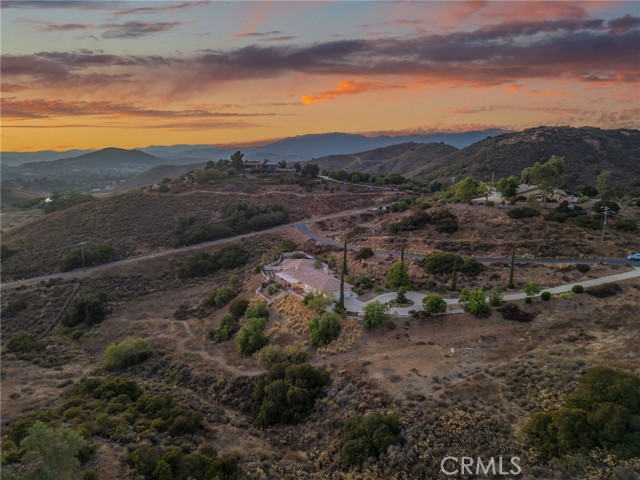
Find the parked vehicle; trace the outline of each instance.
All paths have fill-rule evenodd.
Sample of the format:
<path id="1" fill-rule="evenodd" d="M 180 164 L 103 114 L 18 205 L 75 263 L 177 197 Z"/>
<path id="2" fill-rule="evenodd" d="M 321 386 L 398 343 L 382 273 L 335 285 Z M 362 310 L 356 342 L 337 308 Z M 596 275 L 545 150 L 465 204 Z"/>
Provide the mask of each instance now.
<path id="1" fill-rule="evenodd" d="M 627 259 L 629 260 L 636 261 L 640 261 L 640 253 L 633 253 L 635 254 L 628 255 Z"/>

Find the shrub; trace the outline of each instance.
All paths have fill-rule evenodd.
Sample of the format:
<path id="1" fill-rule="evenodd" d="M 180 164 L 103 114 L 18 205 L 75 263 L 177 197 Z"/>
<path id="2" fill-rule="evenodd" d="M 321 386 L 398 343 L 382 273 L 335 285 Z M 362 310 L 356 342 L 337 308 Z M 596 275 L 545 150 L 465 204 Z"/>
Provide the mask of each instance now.
<path id="1" fill-rule="evenodd" d="M 108 371 L 118 370 L 141 363 L 151 355 L 151 348 L 148 342 L 141 338 L 130 338 L 118 343 L 112 343 L 106 348 L 104 353 L 103 368 Z"/>
<path id="2" fill-rule="evenodd" d="M 536 295 L 540 292 L 540 288 L 538 284 L 535 282 L 527 282 L 529 283 L 525 284 L 523 288 L 527 298 L 530 298 Z"/>
<path id="3" fill-rule="evenodd" d="M 638 430 L 637 417 L 640 413 L 640 378 L 630 374 L 601 367 L 594 367 L 578 379 L 580 386 L 578 390 L 566 397 L 564 406 L 558 409 L 533 415 L 524 427 L 524 432 L 533 446 L 543 455 L 547 457 L 559 456 L 581 450 L 596 448 L 603 449 L 623 459 L 640 456 L 640 445 L 637 441 Z"/>
<path id="4" fill-rule="evenodd" d="M 488 297 L 489 299 L 489 304 L 492 306 L 497 306 L 501 305 L 503 301 L 502 290 L 499 286 L 494 286 L 490 289 Z"/>
<path id="5" fill-rule="evenodd" d="M 478 276 L 481 272 L 483 268 L 481 264 L 474 258 L 470 257 L 465 259 L 460 268 L 460 271 L 464 274 L 470 277 L 474 277 Z"/>
<path id="6" fill-rule="evenodd" d="M 20 299 L 15 299 L 9 302 L 2 312 L 4 316 L 5 315 L 9 315 L 17 313 L 27 308 L 27 304 L 24 299 L 18 298 Z"/>
<path id="7" fill-rule="evenodd" d="M 9 245 L 8 245 L 4 243 L 0 244 L 0 260 L 4 260 L 14 255 L 17 251 L 9 246 Z"/>
<path id="8" fill-rule="evenodd" d="M 584 287 L 581 285 L 577 284 L 572 287 L 572 292 L 576 294 L 580 294 L 584 292 Z"/>
<path id="9" fill-rule="evenodd" d="M 75 389 L 75 393 L 92 397 L 96 399 L 106 400 L 117 397 L 121 395 L 126 395 L 132 401 L 136 401 L 143 393 L 142 388 L 133 379 L 126 377 L 112 377 L 107 379 L 98 377 L 87 377 L 80 382 Z"/>
<path id="10" fill-rule="evenodd" d="M 617 202 L 613 201 L 599 201 L 594 204 L 593 209 L 596 212 L 600 212 L 606 207 L 613 211 L 615 213 L 619 213 L 620 209 L 620 205 Z"/>
<path id="11" fill-rule="evenodd" d="M 267 304 L 264 300 L 259 300 L 251 305 L 247 308 L 244 314 L 245 318 L 263 318 L 268 319 L 269 315 L 269 309 Z"/>
<path id="12" fill-rule="evenodd" d="M 311 344 L 317 346 L 323 346 L 328 344 L 339 337 L 341 326 L 340 318 L 334 314 L 328 312 L 312 319 L 309 323 L 307 328 L 309 335 Z"/>
<path id="13" fill-rule="evenodd" d="M 433 275 L 447 273 L 452 273 L 454 269 L 454 264 L 459 269 L 462 264 L 464 263 L 462 257 L 454 254 L 444 253 L 430 253 L 425 256 L 421 263 L 426 272 Z"/>
<path id="14" fill-rule="evenodd" d="M 581 273 L 586 273 L 590 271 L 590 266 L 587 264 L 577 264 L 576 266 L 576 270 Z"/>
<path id="15" fill-rule="evenodd" d="M 373 301 L 366 304 L 363 310 L 363 324 L 368 328 L 374 328 L 380 326 L 387 317 L 387 306 L 382 303 L 378 301 Z"/>
<path id="16" fill-rule="evenodd" d="M 523 311 L 517 306 L 513 304 L 508 304 L 501 307 L 497 308 L 497 311 L 501 313 L 502 317 L 507 320 L 511 320 L 521 322 L 529 322 L 533 320 L 534 316 L 532 313 Z"/>
<path id="17" fill-rule="evenodd" d="M 107 311 L 107 297 L 103 294 L 80 294 L 75 297 L 71 303 L 65 315 L 62 320 L 63 325 L 70 327 L 83 323 L 89 326 L 99 323 L 106 317 Z"/>
<path id="18" fill-rule="evenodd" d="M 602 219 L 598 217 L 594 217 L 586 215 L 580 216 L 573 219 L 573 223 L 578 226 L 582 228 L 596 229 L 600 229 L 602 225 Z"/>
<path id="19" fill-rule="evenodd" d="M 306 306 L 312 310 L 319 312 L 322 311 L 330 305 L 332 301 L 328 295 L 322 293 L 314 294 L 310 293 L 305 296 L 303 302 Z"/>
<path id="20" fill-rule="evenodd" d="M 269 370 L 277 364 L 294 364 L 305 363 L 309 361 L 310 355 L 304 347 L 296 345 L 289 346 L 283 349 L 281 346 L 273 344 L 263 347 L 258 353 L 258 362 L 261 367 L 266 370 Z"/>
<path id="21" fill-rule="evenodd" d="M 373 250 L 368 247 L 362 247 L 356 254 L 356 259 L 361 260 L 365 260 L 374 256 L 375 255 L 373 251 Z"/>
<path id="22" fill-rule="evenodd" d="M 423 307 L 426 314 L 431 315 L 435 315 L 445 313 L 447 309 L 447 304 L 445 300 L 441 296 L 437 295 L 426 295 L 422 300 Z"/>
<path id="23" fill-rule="evenodd" d="M 369 458 L 374 458 L 385 452 L 390 445 L 401 443 L 400 428 L 397 417 L 393 415 L 384 415 L 375 413 L 370 415 L 352 417 L 346 421 L 341 432 L 339 447 L 342 460 L 351 465 L 360 465 Z"/>
<path id="24" fill-rule="evenodd" d="M 17 353 L 29 353 L 35 351 L 43 351 L 46 343 L 32 334 L 25 332 L 18 332 L 11 337 L 6 347 L 8 352 Z"/>
<path id="25" fill-rule="evenodd" d="M 356 282 L 357 286 L 362 290 L 369 290 L 373 288 L 375 284 L 375 281 L 371 278 L 367 276 L 363 275 L 358 278 Z"/>
<path id="26" fill-rule="evenodd" d="M 236 291 L 230 286 L 222 286 L 215 289 L 207 298 L 204 303 L 204 308 L 220 308 L 226 305 L 230 301 L 237 295 Z"/>
<path id="27" fill-rule="evenodd" d="M 485 299 L 486 296 L 484 291 L 478 290 L 463 289 L 459 298 L 460 303 L 464 304 L 467 311 L 476 316 L 487 316 L 490 312 L 490 308 Z"/>
<path id="28" fill-rule="evenodd" d="M 431 217 L 427 213 L 423 211 L 419 211 L 403 219 L 398 222 L 387 225 L 387 230 L 392 233 L 417 230 L 422 228 L 426 225 L 431 221 Z"/>
<path id="29" fill-rule="evenodd" d="M 226 341 L 226 340 L 230 339 L 233 334 L 238 331 L 239 327 L 237 320 L 232 314 L 225 314 L 221 319 L 218 328 L 214 329 L 209 332 L 209 338 L 217 343 Z"/>
<path id="30" fill-rule="evenodd" d="M 551 293 L 547 291 L 543 292 L 542 291 L 541 298 L 544 301 L 549 301 L 551 298 Z"/>
<path id="31" fill-rule="evenodd" d="M 237 320 L 241 318 L 245 313 L 249 306 L 249 301 L 245 299 L 236 299 L 230 304 L 229 309 L 229 313 Z"/>
<path id="32" fill-rule="evenodd" d="M 94 248 L 89 248 L 75 247 L 66 252 L 62 258 L 61 271 L 69 271 L 79 268 L 103 264 L 113 261 L 116 257 L 114 248 L 107 244 L 99 244 Z"/>
<path id="33" fill-rule="evenodd" d="M 585 291 L 586 293 L 597 298 L 604 298 L 613 296 L 623 290 L 618 284 L 614 283 L 605 284 L 589 287 Z"/>
<path id="34" fill-rule="evenodd" d="M 456 216 L 452 213 L 447 210 L 440 210 L 432 213 L 430 221 L 435 227 L 438 232 L 450 234 L 454 233 L 458 230 L 459 226 Z"/>
<path id="35" fill-rule="evenodd" d="M 234 245 L 229 245 L 212 254 L 206 253 L 200 253 L 190 257 L 186 260 L 180 268 L 178 274 L 179 278 L 183 279 L 206 276 L 215 273 L 220 270 L 230 270 L 245 265 L 250 256 L 249 252 L 240 246 Z"/>
<path id="36" fill-rule="evenodd" d="M 532 218 L 540 215 L 539 211 L 533 208 L 529 207 L 515 207 L 510 209 L 507 214 L 510 218 L 515 219 Z"/>
<path id="37" fill-rule="evenodd" d="M 618 230 L 625 232 L 638 232 L 638 225 L 636 221 L 632 219 L 622 219 L 614 223 L 613 227 Z"/>
<path id="38" fill-rule="evenodd" d="M 235 340 L 239 353 L 244 356 L 248 356 L 259 350 L 266 345 L 269 341 L 264 332 L 265 326 L 266 328 L 267 319 L 262 317 L 263 318 L 247 318 L 246 323 L 240 330 Z"/>
<path id="39" fill-rule="evenodd" d="M 326 371 L 312 367 L 307 363 L 289 365 L 277 364 L 271 368 L 266 376 L 258 382 L 253 393 L 253 414 L 256 424 L 264 426 L 282 423 L 295 423 L 301 421 L 309 415 L 313 409 L 316 399 L 323 395 L 324 389 L 329 380 L 329 375 Z"/>
<path id="40" fill-rule="evenodd" d="M 532 304 L 533 300 L 532 301 L 532 297 L 525 297 L 524 302 L 526 304 Z"/>

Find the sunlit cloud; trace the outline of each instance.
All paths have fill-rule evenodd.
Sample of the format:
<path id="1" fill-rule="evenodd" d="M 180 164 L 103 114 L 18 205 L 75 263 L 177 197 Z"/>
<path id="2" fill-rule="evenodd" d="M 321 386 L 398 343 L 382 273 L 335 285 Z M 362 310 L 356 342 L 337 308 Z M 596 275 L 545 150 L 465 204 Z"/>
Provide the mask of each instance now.
<path id="1" fill-rule="evenodd" d="M 387 85 L 380 83 L 349 81 L 340 81 L 335 89 L 314 94 L 302 96 L 301 98 L 301 102 L 306 105 L 317 102 L 331 100 L 335 99 L 337 96 L 358 94 L 370 91 L 390 89 L 391 88 L 400 88 L 399 86 Z"/>

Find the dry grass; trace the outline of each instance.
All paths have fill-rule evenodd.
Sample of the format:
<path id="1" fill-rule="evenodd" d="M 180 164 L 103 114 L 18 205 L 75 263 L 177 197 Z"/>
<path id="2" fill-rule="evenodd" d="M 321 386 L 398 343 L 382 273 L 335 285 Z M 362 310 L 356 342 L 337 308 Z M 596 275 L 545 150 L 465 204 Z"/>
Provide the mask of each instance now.
<path id="1" fill-rule="evenodd" d="M 341 325 L 341 329 L 339 337 L 328 345 L 318 348 L 318 353 L 324 356 L 327 355 L 334 355 L 340 353 L 346 353 L 352 348 L 356 341 L 360 339 L 364 331 L 364 329 L 360 321 L 354 318 L 347 318 L 342 320 Z"/>

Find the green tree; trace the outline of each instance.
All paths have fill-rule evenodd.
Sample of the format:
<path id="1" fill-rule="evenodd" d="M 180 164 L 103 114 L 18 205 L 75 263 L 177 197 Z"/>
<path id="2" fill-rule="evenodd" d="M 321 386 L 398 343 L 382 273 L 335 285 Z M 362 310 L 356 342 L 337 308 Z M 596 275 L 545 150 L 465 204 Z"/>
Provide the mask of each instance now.
<path id="1" fill-rule="evenodd" d="M 484 291 L 480 290 L 463 289 L 459 297 L 459 302 L 465 305 L 466 309 L 475 316 L 487 316 L 490 312 L 490 308 L 486 301 L 486 295 Z"/>
<path id="2" fill-rule="evenodd" d="M 62 321 L 65 326 L 72 327 L 84 322 L 87 325 L 93 325 L 100 322 L 106 317 L 107 311 L 107 299 L 105 294 L 97 294 L 87 293 L 85 294 L 78 294 L 71 303 Z"/>
<path id="3" fill-rule="evenodd" d="M 387 450 L 390 445 L 399 444 L 401 440 L 399 423 L 396 415 L 384 415 L 375 413 L 370 415 L 352 417 L 345 422 L 340 437 L 340 453 L 343 461 L 352 465 L 361 465 L 366 459 L 376 457 Z"/>
<path id="4" fill-rule="evenodd" d="M 151 348 L 148 342 L 141 338 L 126 339 L 119 343 L 113 343 L 107 346 L 104 353 L 103 368 L 108 371 L 119 370 L 142 362 L 148 358 L 151 354 Z"/>
<path id="5" fill-rule="evenodd" d="M 243 159 L 244 155 L 241 151 L 236 151 L 236 152 L 232 154 L 230 158 L 233 169 L 237 171 L 242 171 L 243 169 Z"/>
<path id="6" fill-rule="evenodd" d="M 423 308 L 426 314 L 431 315 L 435 315 L 445 313 L 447 309 L 447 304 L 445 300 L 440 295 L 426 295 L 422 300 Z"/>
<path id="7" fill-rule="evenodd" d="M 513 176 L 508 177 L 504 177 L 499 180 L 496 187 L 498 191 L 506 201 L 514 201 L 517 194 L 517 190 L 519 185 L 517 179 Z"/>
<path id="8" fill-rule="evenodd" d="M 463 202 L 467 202 L 474 198 L 478 193 L 478 183 L 471 177 L 466 177 L 465 179 L 457 183 L 454 187 L 454 192 L 455 198 L 459 201 Z"/>
<path id="9" fill-rule="evenodd" d="M 80 465 L 79 456 L 87 447 L 87 443 L 79 433 L 66 427 L 55 428 L 49 427 L 39 420 L 28 431 L 28 435 L 21 441 L 20 446 L 24 452 L 22 460 L 27 470 L 22 478 L 28 478 L 42 480 L 76 479 L 80 477 L 79 471 Z"/>
<path id="10" fill-rule="evenodd" d="M 323 346 L 328 344 L 337 338 L 338 338 L 341 328 L 340 316 L 327 312 L 320 316 L 313 318 L 309 323 L 307 328 L 310 338 L 311 344 L 317 346 Z"/>
<path id="11" fill-rule="evenodd" d="M 536 162 L 532 167 L 528 167 L 522 170 L 521 175 L 521 181 L 524 183 L 537 185 L 540 189 L 546 207 L 546 200 L 553 194 L 554 190 L 562 186 L 565 165 L 563 157 L 552 155 L 549 160 L 545 163 Z"/>
<path id="12" fill-rule="evenodd" d="M 600 195 L 602 201 L 616 201 L 616 187 L 613 180 L 612 175 L 610 171 L 602 171 L 597 177 L 596 188 Z"/>
<path id="13" fill-rule="evenodd" d="M 390 268 L 388 274 L 387 282 L 387 286 L 394 289 L 403 287 L 410 288 L 411 286 L 411 280 L 409 276 L 408 271 L 405 260 L 401 260 L 394 263 Z"/>
<path id="14" fill-rule="evenodd" d="M 499 286 L 496 285 L 491 288 L 489 292 L 489 302 L 491 306 L 497 306 L 501 305 L 503 301 L 502 290 Z"/>
<path id="15" fill-rule="evenodd" d="M 364 325 L 368 328 L 374 328 L 380 326 L 387 317 L 388 307 L 384 304 L 378 301 L 373 301 L 366 304 L 363 309 L 363 321 Z"/>
<path id="16" fill-rule="evenodd" d="M 268 344 L 269 341 L 264 332 L 267 322 L 265 318 L 248 318 L 245 325 L 240 330 L 235 340 L 237 346 L 240 354 L 244 356 L 248 356 L 259 350 L 263 347 Z"/>
<path id="17" fill-rule="evenodd" d="M 527 297 L 531 298 L 539 293 L 540 293 L 540 287 L 538 283 L 534 282 L 529 282 L 524 285 L 524 291 Z"/>

